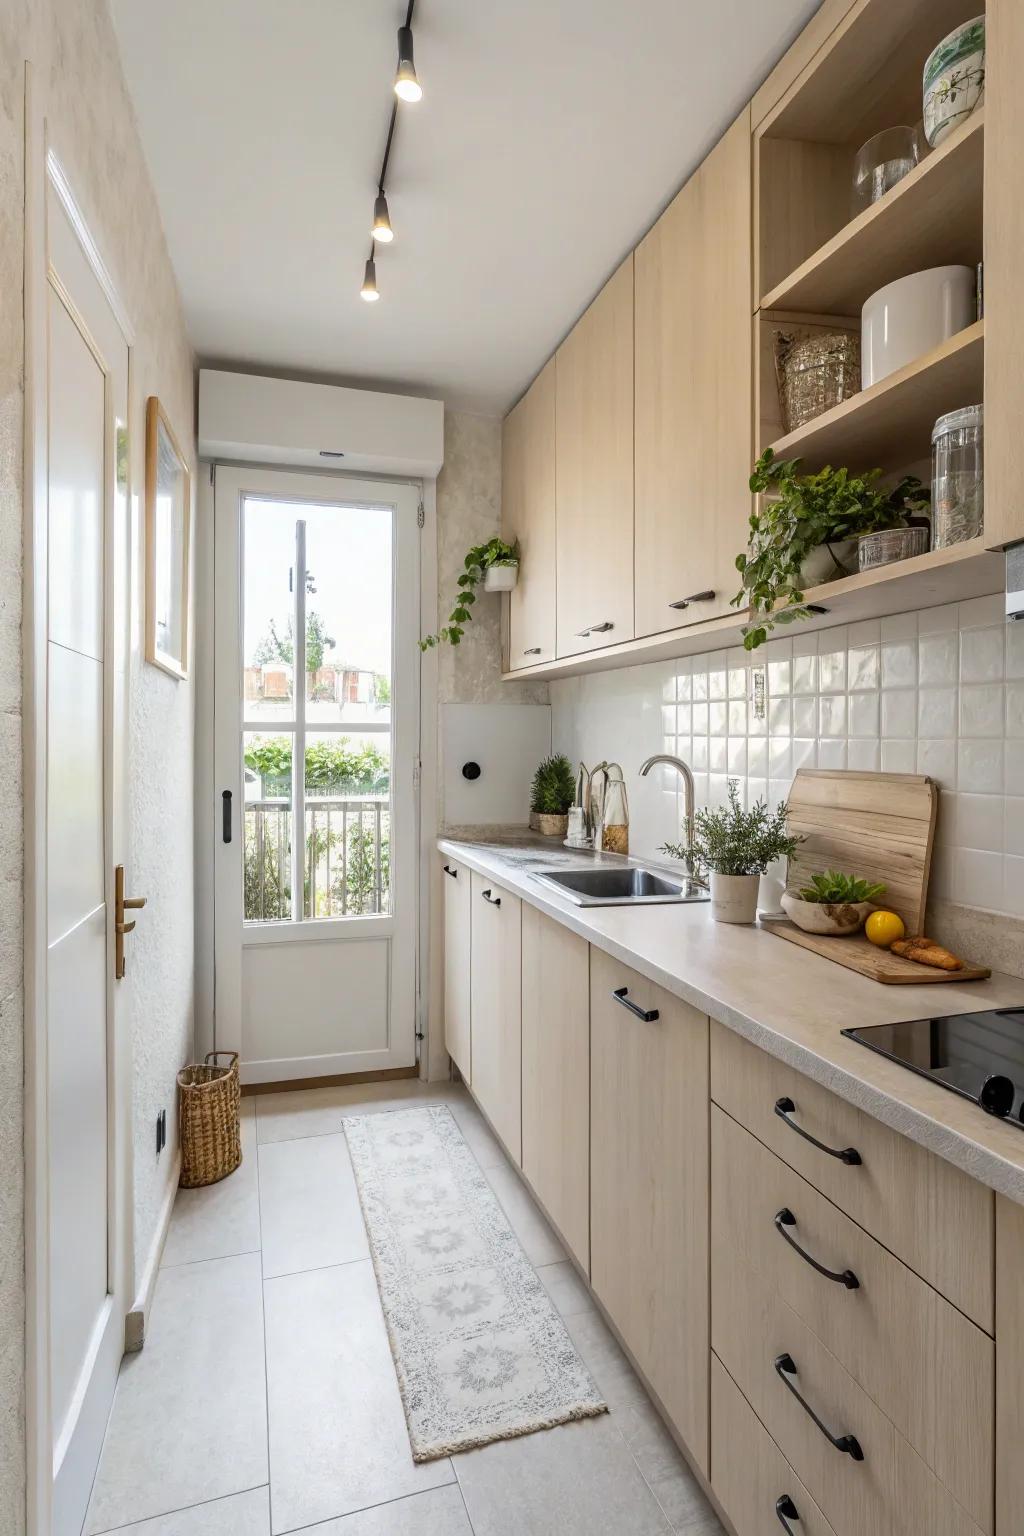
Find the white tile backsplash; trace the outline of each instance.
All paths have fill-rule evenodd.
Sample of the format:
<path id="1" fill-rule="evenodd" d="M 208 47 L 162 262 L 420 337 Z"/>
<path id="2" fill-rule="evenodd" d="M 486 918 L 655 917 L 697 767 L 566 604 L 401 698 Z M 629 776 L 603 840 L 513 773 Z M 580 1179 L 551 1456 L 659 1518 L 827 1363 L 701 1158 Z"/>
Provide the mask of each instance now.
<path id="1" fill-rule="evenodd" d="M 763 795 L 774 805 L 784 799 L 798 767 L 926 773 L 942 790 L 932 895 L 1024 917 L 1024 625 L 1006 626 L 998 596 L 819 631 L 780 636 L 750 655 L 738 649 L 552 683 L 553 748 L 590 763 L 605 757 L 622 762 L 628 783 L 632 817 L 631 848 L 640 855 L 653 855 L 665 841 L 678 841 L 681 800 L 669 769 L 638 779 L 642 758 L 658 750 L 676 752 L 692 765 L 699 804 L 724 804 L 730 776 L 739 779 L 745 804 Z M 752 669 L 765 673 L 767 708 L 762 719 L 754 714 Z"/>

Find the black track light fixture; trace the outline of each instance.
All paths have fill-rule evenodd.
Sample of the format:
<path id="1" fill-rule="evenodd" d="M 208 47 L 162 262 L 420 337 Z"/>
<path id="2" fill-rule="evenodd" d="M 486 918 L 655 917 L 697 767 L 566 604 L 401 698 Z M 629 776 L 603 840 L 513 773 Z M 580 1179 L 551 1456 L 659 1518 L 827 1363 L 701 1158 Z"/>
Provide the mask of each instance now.
<path id="1" fill-rule="evenodd" d="M 394 90 L 397 97 L 405 103 L 418 103 L 422 97 L 422 89 L 415 70 L 413 45 L 413 34 L 410 26 L 412 9 L 410 5 L 406 24 L 398 29 L 398 66 L 394 84 Z"/>
<path id="2" fill-rule="evenodd" d="M 372 255 L 366 260 L 363 283 L 360 292 L 361 298 L 368 303 L 376 302 L 380 297 L 376 282 L 376 272 L 374 259 Z"/>
<path id="3" fill-rule="evenodd" d="M 390 243 L 394 237 L 394 232 L 391 224 L 387 200 L 382 187 L 375 200 L 373 222 L 371 232 L 374 240 L 380 243 Z"/>
<path id="4" fill-rule="evenodd" d="M 405 22 L 398 30 L 398 65 L 385 146 L 377 186 L 371 230 L 371 249 L 365 265 L 363 282 L 360 292 L 362 299 L 370 304 L 380 298 L 376 280 L 375 255 L 377 246 L 391 243 L 394 238 L 385 187 L 397 121 L 399 102 L 415 102 L 421 100 L 422 92 L 416 75 L 413 53 L 412 21 L 416 0 L 408 0 Z"/>

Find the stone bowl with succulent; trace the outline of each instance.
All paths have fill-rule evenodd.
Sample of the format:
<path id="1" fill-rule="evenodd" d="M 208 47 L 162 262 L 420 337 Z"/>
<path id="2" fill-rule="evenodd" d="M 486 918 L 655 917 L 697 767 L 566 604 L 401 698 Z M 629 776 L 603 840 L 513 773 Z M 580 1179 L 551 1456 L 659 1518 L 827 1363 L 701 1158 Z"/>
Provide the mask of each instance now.
<path id="1" fill-rule="evenodd" d="M 887 886 L 841 872 L 830 870 L 812 875 L 810 885 L 797 892 L 786 891 L 781 898 L 782 908 L 797 927 L 808 933 L 836 936 L 849 936 L 859 931 L 874 908 L 877 901 L 885 892 Z"/>

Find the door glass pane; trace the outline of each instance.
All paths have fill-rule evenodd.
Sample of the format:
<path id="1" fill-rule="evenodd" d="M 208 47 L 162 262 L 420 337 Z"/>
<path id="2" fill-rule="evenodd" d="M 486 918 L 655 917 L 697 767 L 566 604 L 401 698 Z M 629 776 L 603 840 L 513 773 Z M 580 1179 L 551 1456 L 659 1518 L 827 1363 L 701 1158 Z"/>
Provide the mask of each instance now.
<path id="1" fill-rule="evenodd" d="M 358 915 L 387 914 L 390 910 L 390 734 L 386 732 L 320 732 L 307 734 L 305 764 L 306 823 L 304 916 L 316 918 L 336 918 Z"/>
<path id="2" fill-rule="evenodd" d="M 293 735 L 245 732 L 243 740 L 244 821 L 244 919 L 249 922 L 290 919 L 292 873 L 291 852 Z"/>
<path id="3" fill-rule="evenodd" d="M 385 507 L 320 507 L 304 505 L 301 514 L 306 524 L 306 724 L 389 722 L 392 632 L 392 509 Z"/>
<path id="4" fill-rule="evenodd" d="M 296 507 L 293 503 L 276 503 L 246 497 L 244 504 L 244 557 L 243 710 L 245 721 L 291 721 L 294 717 L 294 622 L 295 606 L 294 581 Z"/>

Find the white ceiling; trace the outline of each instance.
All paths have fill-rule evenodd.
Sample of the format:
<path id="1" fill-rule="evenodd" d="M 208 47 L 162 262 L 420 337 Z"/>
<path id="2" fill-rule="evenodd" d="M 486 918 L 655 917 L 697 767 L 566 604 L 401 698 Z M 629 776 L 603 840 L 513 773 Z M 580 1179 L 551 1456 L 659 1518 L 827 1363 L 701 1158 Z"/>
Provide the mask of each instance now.
<path id="1" fill-rule="evenodd" d="M 423 102 L 401 109 L 387 188 L 396 241 L 378 254 L 379 304 L 366 305 L 358 294 L 390 104 L 398 23 L 405 18 L 402 0 L 111 0 L 119 39 L 195 349 L 202 361 L 437 393 L 454 406 L 495 414 L 511 405 L 611 272 L 739 110 L 819 0 L 443 0 L 419 0 L 413 27 Z"/>

